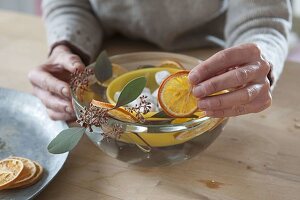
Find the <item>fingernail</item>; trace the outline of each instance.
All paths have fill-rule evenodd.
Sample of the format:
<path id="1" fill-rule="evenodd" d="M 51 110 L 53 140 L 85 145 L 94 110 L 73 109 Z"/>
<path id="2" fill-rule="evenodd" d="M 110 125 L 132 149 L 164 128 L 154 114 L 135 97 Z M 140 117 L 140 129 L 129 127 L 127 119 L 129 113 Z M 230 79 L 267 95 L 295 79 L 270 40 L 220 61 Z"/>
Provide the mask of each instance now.
<path id="1" fill-rule="evenodd" d="M 193 90 L 193 95 L 200 98 L 203 97 L 205 97 L 205 91 L 203 86 L 202 85 L 198 85 L 194 87 Z"/>
<path id="2" fill-rule="evenodd" d="M 74 113 L 71 111 L 73 111 L 71 107 L 70 106 L 66 106 L 65 111 L 69 113 Z"/>
<path id="3" fill-rule="evenodd" d="M 70 97 L 70 93 L 68 88 L 64 87 L 62 90 L 62 94 L 66 97 L 69 98 Z"/>
<path id="4" fill-rule="evenodd" d="M 198 108 L 203 109 L 205 109 L 209 107 L 208 101 L 206 100 L 200 100 L 198 103 Z"/>
<path id="5" fill-rule="evenodd" d="M 198 79 L 198 77 L 196 73 L 197 72 L 191 71 L 188 76 L 189 80 L 191 84 L 196 84 Z"/>

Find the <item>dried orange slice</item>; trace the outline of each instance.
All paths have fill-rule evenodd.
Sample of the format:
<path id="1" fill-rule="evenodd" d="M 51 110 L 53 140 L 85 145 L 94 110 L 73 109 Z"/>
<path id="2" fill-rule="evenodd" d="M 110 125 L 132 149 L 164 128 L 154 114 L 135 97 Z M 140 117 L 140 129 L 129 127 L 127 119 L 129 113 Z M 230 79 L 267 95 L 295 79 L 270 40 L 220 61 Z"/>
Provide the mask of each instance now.
<path id="1" fill-rule="evenodd" d="M 21 186 L 29 180 L 35 175 L 37 168 L 36 170 L 36 165 L 30 160 L 25 158 L 19 157 L 9 157 L 10 159 L 14 159 L 19 160 L 23 163 L 24 167 L 23 171 L 21 173 L 17 179 L 13 181 L 13 184 L 8 188 L 14 188 L 20 186 Z"/>
<path id="2" fill-rule="evenodd" d="M 0 161 L 0 190 L 5 189 L 11 185 L 19 176 L 23 170 L 24 169 L 24 165 L 22 162 L 22 161 L 14 159 L 5 159 Z"/>
<path id="3" fill-rule="evenodd" d="M 113 117 L 121 121 L 130 122 L 132 122 L 133 123 L 138 121 L 138 119 L 132 114 L 128 111 L 121 107 L 113 109 L 114 107 L 114 105 L 109 103 L 99 101 L 95 100 L 92 100 L 92 105 L 103 108 L 111 109 L 111 110 L 108 111 L 108 114 Z"/>
<path id="4" fill-rule="evenodd" d="M 189 82 L 188 77 L 189 71 L 180 71 L 167 77 L 162 83 L 159 88 L 158 95 L 158 100 L 160 105 L 166 114 L 173 117 L 185 117 L 189 116 L 194 113 L 197 109 L 197 101 L 196 97 L 192 93 L 192 87 Z"/>
<path id="5" fill-rule="evenodd" d="M 161 64 L 156 67 L 170 68 L 181 69 L 185 69 L 180 63 L 175 61 L 169 60 L 162 62 Z"/>
<path id="6" fill-rule="evenodd" d="M 7 189 L 22 188 L 24 188 L 32 185 L 39 181 L 42 178 L 43 170 L 44 172 L 43 168 L 38 162 L 32 161 L 34 163 L 36 170 L 35 174 L 34 175 L 31 179 L 27 180 L 24 182 L 18 184 L 14 184 L 8 187 Z"/>

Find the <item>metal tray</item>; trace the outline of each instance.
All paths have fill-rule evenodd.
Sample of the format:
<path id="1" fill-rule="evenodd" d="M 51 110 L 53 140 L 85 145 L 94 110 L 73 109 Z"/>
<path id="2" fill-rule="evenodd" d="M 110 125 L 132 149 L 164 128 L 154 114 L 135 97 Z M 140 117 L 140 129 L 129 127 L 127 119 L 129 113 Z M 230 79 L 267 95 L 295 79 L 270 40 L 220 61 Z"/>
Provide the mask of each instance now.
<path id="1" fill-rule="evenodd" d="M 60 170 L 67 159 L 68 153 L 57 155 L 48 154 L 47 147 L 48 143 L 63 129 L 67 128 L 67 124 L 65 122 L 57 121 L 52 121 L 48 116 L 44 107 L 40 101 L 32 95 L 7 89 L 0 88 L 0 159 L 2 159 L 12 155 L 24 157 L 38 161 L 44 168 L 43 178 L 36 184 L 25 189 L 17 189 L 0 191 L 0 200 L 25 200 L 33 198 L 46 187 L 49 182 L 55 177 Z"/>

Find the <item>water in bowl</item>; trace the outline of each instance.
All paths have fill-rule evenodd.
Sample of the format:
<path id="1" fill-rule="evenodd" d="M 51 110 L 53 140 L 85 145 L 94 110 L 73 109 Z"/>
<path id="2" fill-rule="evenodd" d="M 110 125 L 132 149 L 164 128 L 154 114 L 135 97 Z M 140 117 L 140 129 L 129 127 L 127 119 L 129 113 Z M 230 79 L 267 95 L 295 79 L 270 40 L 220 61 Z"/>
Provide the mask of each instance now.
<path id="1" fill-rule="evenodd" d="M 110 138 L 107 140 L 103 135 L 103 130 L 98 127 L 94 127 L 92 132 L 87 132 L 88 137 L 92 140 L 94 144 L 107 154 L 112 157 L 130 164 L 151 167 L 163 166 L 172 164 L 189 159 L 197 155 L 212 143 L 222 131 L 228 119 L 219 119 L 204 117 L 196 119 L 183 120 L 183 123 L 172 123 L 173 120 L 181 121 L 180 119 L 164 120 L 160 120 L 155 122 L 144 124 L 122 122 L 113 118 L 109 119 L 109 125 L 112 126 L 116 124 L 121 126 L 124 132 L 120 138 Z M 73 104 L 77 115 L 79 115 L 84 106 L 88 106 L 92 99 L 107 102 L 109 98 L 107 98 L 107 88 L 97 83 L 93 76 L 87 89 L 77 89 L 73 94 Z M 150 61 L 149 65 L 154 65 Z M 122 67 L 122 63 L 119 63 Z"/>

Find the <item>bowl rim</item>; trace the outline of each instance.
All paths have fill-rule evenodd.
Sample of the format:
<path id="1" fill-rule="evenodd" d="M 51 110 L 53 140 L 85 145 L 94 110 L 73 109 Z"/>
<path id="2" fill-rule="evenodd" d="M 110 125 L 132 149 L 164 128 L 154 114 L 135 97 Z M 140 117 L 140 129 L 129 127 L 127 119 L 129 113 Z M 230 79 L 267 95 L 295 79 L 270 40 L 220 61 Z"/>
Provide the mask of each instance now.
<path id="1" fill-rule="evenodd" d="M 121 125 L 126 127 L 126 131 L 130 131 L 138 133 L 141 133 L 148 132 L 148 129 L 156 129 L 163 130 L 163 132 L 174 132 L 183 131 L 189 129 L 189 130 L 197 127 L 214 118 L 210 117 L 207 117 L 199 118 L 185 122 L 177 124 L 161 124 L 157 125 L 151 124 L 146 124 L 127 122 L 116 119 L 112 117 L 109 118 L 109 119 L 111 123 L 117 123 Z M 165 56 L 169 56 L 170 58 L 175 55 L 178 56 L 182 57 L 182 59 L 186 58 L 187 59 L 192 59 L 196 60 L 200 63 L 202 61 L 194 57 L 176 53 L 154 52 L 139 52 L 133 53 L 135 52 L 131 53 L 120 54 L 109 57 L 113 63 L 113 60 L 126 57 L 129 56 L 134 56 L 145 55 L 154 56 L 158 55 L 161 57 L 165 55 Z M 71 90 L 71 94 L 73 102 L 73 104 L 75 103 L 81 110 L 85 108 L 85 106 L 80 103 L 75 94 L 75 91 Z M 224 118 L 220 118 L 221 121 Z M 92 67 L 94 66 L 90 66 L 88 67 Z"/>

